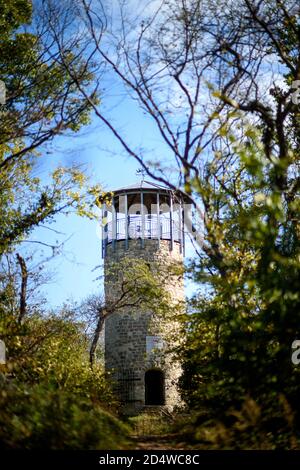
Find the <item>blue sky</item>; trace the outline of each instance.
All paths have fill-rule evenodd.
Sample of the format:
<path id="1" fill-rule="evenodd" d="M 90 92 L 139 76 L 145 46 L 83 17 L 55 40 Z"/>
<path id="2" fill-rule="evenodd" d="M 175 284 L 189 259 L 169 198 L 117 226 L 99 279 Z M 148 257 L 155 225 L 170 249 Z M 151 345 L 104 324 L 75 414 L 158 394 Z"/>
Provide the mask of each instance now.
<path id="1" fill-rule="evenodd" d="M 38 228 L 31 234 L 31 239 L 51 243 L 68 239 L 66 243 L 62 254 L 58 256 L 48 263 L 46 267 L 51 273 L 51 281 L 43 287 L 43 291 L 51 307 L 56 307 L 67 301 L 80 301 L 92 293 L 102 292 L 102 280 L 97 278 L 102 275 L 101 244 L 99 225 L 96 221 L 89 220 L 73 215 L 67 216 L 59 215 L 50 227 L 64 234 L 60 236 L 44 228 Z M 97 118 L 93 117 L 91 125 L 82 129 L 79 134 L 68 137 L 60 137 L 49 146 L 42 156 L 36 173 L 42 179 L 47 180 L 50 171 L 59 165 L 66 166 L 75 163 L 83 164 L 94 183 L 100 183 L 105 190 L 113 190 L 122 186 L 132 184 L 140 178 L 135 174 L 140 165 L 131 157 L 126 156 L 110 131 L 102 126 Z M 145 147 L 153 149 L 153 153 L 165 155 L 167 151 L 161 143 L 155 127 L 130 98 L 121 98 L 117 92 L 110 90 L 103 104 L 110 112 L 110 116 L 126 138 L 131 143 L 136 147 Z M 28 251 L 37 250 L 36 255 L 42 257 L 50 254 L 46 248 L 42 254 L 38 244 L 25 244 Z M 193 252 L 188 249 L 188 255 Z M 191 292 L 190 285 L 187 292 Z"/>

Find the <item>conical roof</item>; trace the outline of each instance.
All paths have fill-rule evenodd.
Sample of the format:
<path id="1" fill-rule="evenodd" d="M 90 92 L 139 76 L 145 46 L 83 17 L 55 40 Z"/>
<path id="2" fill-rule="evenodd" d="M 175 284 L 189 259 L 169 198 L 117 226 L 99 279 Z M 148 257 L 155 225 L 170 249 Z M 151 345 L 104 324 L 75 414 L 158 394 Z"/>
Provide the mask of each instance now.
<path id="1" fill-rule="evenodd" d="M 116 194 L 124 192 L 131 192 L 138 191 L 143 189 L 148 190 L 158 191 L 171 192 L 171 189 L 157 184 L 157 183 L 147 181 L 143 180 L 140 180 L 133 184 L 128 186 L 124 186 L 113 191 L 114 194 Z"/>

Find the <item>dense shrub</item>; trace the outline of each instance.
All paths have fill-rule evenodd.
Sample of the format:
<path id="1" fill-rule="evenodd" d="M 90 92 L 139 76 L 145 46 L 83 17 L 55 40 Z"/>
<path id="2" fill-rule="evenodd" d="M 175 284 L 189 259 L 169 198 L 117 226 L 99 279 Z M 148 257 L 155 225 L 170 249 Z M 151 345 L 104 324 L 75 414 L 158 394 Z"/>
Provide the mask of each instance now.
<path id="1" fill-rule="evenodd" d="M 43 385 L 25 386 L 12 381 L 8 381 L 1 375 L 0 410 L 0 448 L 5 449 L 121 449 L 125 447 L 128 434 L 128 428 L 108 412 L 103 410 L 100 406 L 89 398 L 85 398 L 71 392 Z"/>
<path id="2" fill-rule="evenodd" d="M 0 393 L 0 448 L 9 449 L 113 449 L 124 448 L 129 430 L 112 414 L 116 409 L 117 403 L 105 379 L 103 363 L 100 357 L 91 369 L 88 354 L 89 339 L 84 333 L 82 325 L 74 320 L 70 312 L 64 312 L 58 315 L 48 314 L 37 314 L 29 316 L 22 324 L 17 324 L 11 316 L 10 328 L 6 327 L 6 341 L 8 361 L 1 376 Z"/>

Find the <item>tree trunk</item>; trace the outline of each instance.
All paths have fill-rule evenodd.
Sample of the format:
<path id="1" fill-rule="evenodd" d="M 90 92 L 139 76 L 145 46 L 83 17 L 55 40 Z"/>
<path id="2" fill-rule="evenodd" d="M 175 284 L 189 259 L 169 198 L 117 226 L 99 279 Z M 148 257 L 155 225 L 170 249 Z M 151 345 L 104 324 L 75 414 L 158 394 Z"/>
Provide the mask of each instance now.
<path id="1" fill-rule="evenodd" d="M 95 361 L 95 354 L 99 339 L 101 333 L 103 328 L 105 317 L 103 310 L 99 311 L 99 314 L 97 322 L 90 349 L 90 365 L 92 368 Z"/>
<path id="2" fill-rule="evenodd" d="M 20 301 L 19 316 L 18 320 L 20 324 L 21 323 L 26 314 L 27 305 L 26 304 L 27 287 L 28 279 L 28 272 L 26 264 L 24 259 L 18 252 L 16 255 L 21 271 L 21 280 Z"/>

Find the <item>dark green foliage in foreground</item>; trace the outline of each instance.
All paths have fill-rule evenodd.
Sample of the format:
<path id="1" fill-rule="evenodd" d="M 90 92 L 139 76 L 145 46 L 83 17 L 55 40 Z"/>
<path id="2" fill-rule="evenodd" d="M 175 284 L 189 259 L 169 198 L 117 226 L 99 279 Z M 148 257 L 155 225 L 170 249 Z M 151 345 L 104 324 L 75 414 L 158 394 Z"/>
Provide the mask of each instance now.
<path id="1" fill-rule="evenodd" d="M 241 205 L 231 204 L 221 191 L 219 195 L 224 201 L 222 217 L 212 219 L 211 224 L 214 239 L 223 258 L 218 270 L 207 258 L 192 265 L 191 273 L 198 282 L 205 282 L 209 288 L 206 293 L 195 296 L 191 304 L 192 315 L 187 317 L 188 334 L 181 353 L 184 360 L 185 373 L 182 382 L 185 399 L 192 408 L 197 409 L 202 423 L 195 424 L 195 436 L 201 440 L 206 435 L 208 441 L 212 440 L 215 447 L 286 448 L 299 447 L 300 439 L 300 368 L 292 362 L 292 343 L 300 337 L 300 295 L 299 290 L 300 268 L 299 224 L 299 194 L 290 200 L 285 196 L 286 186 L 281 190 L 274 181 L 274 173 L 281 174 L 284 164 L 288 187 L 294 183 L 295 162 L 299 159 L 298 151 L 290 147 L 289 158 L 279 167 L 274 155 L 274 165 L 266 160 L 259 148 L 260 132 L 249 125 L 247 146 L 236 140 L 233 132 L 230 136 L 243 169 L 236 181 L 241 196 L 247 190 L 247 196 Z"/>
<path id="2" fill-rule="evenodd" d="M 173 425 L 173 433 L 180 436 L 180 440 L 187 443 L 192 448 L 205 450 L 214 449 L 225 449 L 234 450 L 238 449 L 261 450 L 284 449 L 299 449 L 300 441 L 295 424 L 295 415 L 284 396 L 280 395 L 278 401 L 266 402 L 261 407 L 254 400 L 248 397 L 240 407 L 223 407 L 223 413 L 217 413 L 210 407 L 205 408 L 178 416 Z M 219 411 L 222 404 L 219 402 Z"/>
<path id="3" fill-rule="evenodd" d="M 286 52 L 285 68 L 282 72 L 282 84 L 269 92 L 271 104 L 254 124 L 253 117 L 258 102 L 262 107 L 263 97 L 254 102 L 247 96 L 249 107 L 244 107 L 223 93 L 214 92 L 221 102 L 229 104 L 234 110 L 233 120 L 229 116 L 218 134 L 222 144 L 209 163 L 205 184 L 196 177 L 191 183 L 191 192 L 200 195 L 205 205 L 205 250 L 200 259 L 195 261 L 190 269 L 191 277 L 208 288 L 194 297 L 190 307 L 192 315 L 186 318 L 188 333 L 182 352 L 185 371 L 182 383 L 186 401 L 199 415 L 192 426 L 194 438 L 216 448 L 300 448 L 300 366 L 292 362 L 293 342 L 300 339 L 300 217 L 299 166 L 300 106 L 292 97 L 291 83 L 298 78 L 299 68 L 293 66 L 295 57 L 299 57 L 299 10 L 292 9 L 292 2 L 286 2 L 284 11 L 282 2 L 271 1 L 249 3 L 257 4 L 240 31 L 241 36 L 249 32 L 249 47 L 253 47 L 258 38 L 267 40 L 269 49 L 265 54 L 273 53 L 281 63 L 279 50 Z M 256 30 L 257 18 L 262 18 L 273 32 L 273 36 L 266 30 Z M 233 17 L 223 20 L 230 23 Z"/>
<path id="4" fill-rule="evenodd" d="M 127 427 L 109 413 L 91 400 L 62 389 L 56 389 L 45 384 L 41 385 L 27 386 L 14 383 L 5 382 L 1 376 L 0 409 L 0 448 L 5 449 L 119 449 L 124 448 L 128 431 Z"/>
<path id="5" fill-rule="evenodd" d="M 113 396 L 105 380 L 102 362 L 97 362 L 91 370 L 88 355 L 88 341 L 83 334 L 81 326 L 71 320 L 69 311 L 66 318 L 57 316 L 31 316 L 20 325 L 11 318 L 5 325 L 7 347 L 9 360 L 1 376 L 0 407 L 0 448 L 19 448 L 30 449 L 37 448 L 60 449 L 87 449 L 124 448 L 128 434 L 127 428 L 112 414 L 116 404 Z M 4 324 L 0 322 L 3 330 Z"/>
<path id="6" fill-rule="evenodd" d="M 117 404 L 105 380 L 103 362 L 100 357 L 91 369 L 88 354 L 89 340 L 84 331 L 84 325 L 76 320 L 76 313 L 71 309 L 66 307 L 55 314 L 48 313 L 40 306 L 28 304 L 26 314 L 20 323 L 18 315 L 18 300 L 10 278 L 10 284 L 5 283 L 6 278 L 3 273 L 0 300 L 0 333 L 5 340 L 8 361 L 0 373 L 0 448 L 10 448 L 89 449 L 124 448 L 128 432 L 127 428 L 114 416 Z"/>

